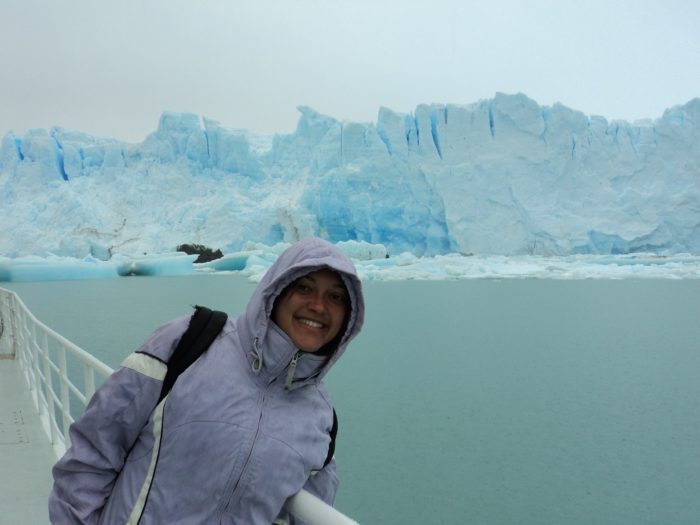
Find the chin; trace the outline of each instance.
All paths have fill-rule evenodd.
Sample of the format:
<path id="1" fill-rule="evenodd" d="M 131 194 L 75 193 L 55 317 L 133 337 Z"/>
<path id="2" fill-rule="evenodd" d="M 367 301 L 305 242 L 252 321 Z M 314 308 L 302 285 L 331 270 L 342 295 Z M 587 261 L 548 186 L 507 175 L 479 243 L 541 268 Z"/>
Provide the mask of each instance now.
<path id="1" fill-rule="evenodd" d="M 313 346 L 311 347 L 307 346 L 303 346 L 297 345 L 297 348 L 302 351 L 308 353 L 314 353 L 319 351 L 322 347 L 322 345 L 320 346 Z"/>

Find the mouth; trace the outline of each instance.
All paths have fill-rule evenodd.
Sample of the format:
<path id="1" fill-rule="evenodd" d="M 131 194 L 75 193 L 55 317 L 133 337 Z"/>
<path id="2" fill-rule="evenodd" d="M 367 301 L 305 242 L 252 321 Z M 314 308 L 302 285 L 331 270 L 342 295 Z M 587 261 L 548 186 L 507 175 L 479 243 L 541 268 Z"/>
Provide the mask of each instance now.
<path id="1" fill-rule="evenodd" d="M 324 328 L 325 325 L 323 323 L 306 318 L 297 318 L 298 322 L 305 325 L 306 326 L 316 329 L 320 329 Z"/>

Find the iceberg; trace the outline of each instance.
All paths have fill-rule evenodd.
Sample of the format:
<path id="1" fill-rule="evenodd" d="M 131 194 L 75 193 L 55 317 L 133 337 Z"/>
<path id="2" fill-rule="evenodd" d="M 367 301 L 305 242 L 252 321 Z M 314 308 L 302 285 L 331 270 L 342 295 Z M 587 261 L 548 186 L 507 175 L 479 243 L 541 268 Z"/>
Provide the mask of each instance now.
<path id="1" fill-rule="evenodd" d="M 483 256 L 550 256 L 699 253 L 700 245 L 700 98 L 669 109 L 658 119 L 631 123 L 587 115 L 561 105 L 541 106 L 523 94 L 499 95 L 467 105 L 443 104 L 419 105 L 411 115 L 380 107 L 376 123 L 343 122 L 302 106 L 296 132 L 263 137 L 192 114 L 164 112 L 155 132 L 136 145 L 58 128 L 5 135 L 0 148 L 0 208 L 3 212 L 0 255 L 10 258 L 52 255 L 108 261 L 117 256 L 139 257 L 171 253 L 182 243 L 204 244 L 233 255 L 251 242 L 272 246 L 313 235 L 338 243 L 350 241 L 384 247 L 386 254 L 366 254 L 374 259 L 406 253 L 429 258 L 451 254 Z M 233 268 L 242 265 L 229 258 Z"/>
<path id="2" fill-rule="evenodd" d="M 385 246 L 351 241 L 336 244 L 353 259 L 361 279 L 366 281 L 491 279 L 545 278 L 550 279 L 700 279 L 700 255 L 684 254 L 661 256 L 653 254 L 544 256 L 532 255 L 510 256 L 467 256 L 454 253 L 443 255 L 419 257 L 409 252 L 387 257 Z M 53 255 L 46 257 L 30 256 L 14 258 L 0 257 L 0 285 L 4 282 L 123 278 L 134 276 L 176 276 L 215 273 L 240 275 L 253 282 L 259 282 L 287 244 L 279 243 L 272 247 L 250 242 L 244 249 L 206 263 L 194 263 L 196 255 L 173 253 L 132 257 L 117 254 L 106 262 L 89 256 L 81 260 Z"/>
<path id="3" fill-rule="evenodd" d="M 80 260 L 69 257 L 50 256 L 46 257 L 30 256 L 11 259 L 0 256 L 0 282 L 46 281 L 57 280 L 101 279 L 118 277 L 120 265 L 118 261 L 102 261 L 89 257 Z"/>

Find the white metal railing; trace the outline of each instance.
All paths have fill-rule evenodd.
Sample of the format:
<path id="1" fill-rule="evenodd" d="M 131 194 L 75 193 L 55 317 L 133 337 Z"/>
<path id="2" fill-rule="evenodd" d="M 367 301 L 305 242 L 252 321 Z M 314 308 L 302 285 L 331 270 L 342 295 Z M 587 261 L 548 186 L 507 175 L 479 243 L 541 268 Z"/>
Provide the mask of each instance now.
<path id="1" fill-rule="evenodd" d="M 81 414 L 95 391 L 96 375 L 106 379 L 113 371 L 110 367 L 39 321 L 24 304 L 15 292 L 0 287 L 0 358 L 16 359 L 19 363 L 36 408 L 57 457 L 61 457 L 70 445 L 68 429 L 74 419 L 71 414 L 71 400 L 75 398 L 81 405 Z M 289 512 L 310 525 L 357 525 L 357 523 L 305 490 L 302 490 L 286 502 L 285 507 Z M 69 377 L 69 370 L 81 366 L 83 370 L 83 385 L 76 384 Z M 58 382 L 58 393 L 54 385 L 54 377 Z"/>
<path id="2" fill-rule="evenodd" d="M 71 401 L 78 401 L 82 407 L 74 407 L 73 413 L 81 413 L 94 393 L 96 382 L 96 374 L 104 379 L 114 371 L 107 365 L 39 321 L 24 304 L 16 293 L 0 287 L 0 315 L 3 331 L 0 337 L 4 354 L 17 360 L 31 394 L 32 398 L 57 457 L 62 456 L 70 445 L 68 430 L 74 419 L 71 413 Z M 70 365 L 83 368 L 83 385 L 77 385 L 69 376 Z M 56 388 L 54 380 L 58 383 Z"/>

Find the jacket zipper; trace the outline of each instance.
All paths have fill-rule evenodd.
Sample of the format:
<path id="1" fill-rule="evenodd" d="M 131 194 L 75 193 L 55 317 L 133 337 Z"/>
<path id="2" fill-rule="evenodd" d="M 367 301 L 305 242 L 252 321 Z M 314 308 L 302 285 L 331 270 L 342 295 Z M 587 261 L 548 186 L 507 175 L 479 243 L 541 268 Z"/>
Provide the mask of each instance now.
<path id="1" fill-rule="evenodd" d="M 297 351 L 293 357 L 288 367 L 285 383 L 285 390 L 289 391 L 291 388 L 294 375 L 298 362 L 302 355 L 302 351 Z"/>
<path id="2" fill-rule="evenodd" d="M 220 516 L 224 515 L 234 498 L 241 482 L 247 471 L 247 468 L 252 457 L 256 446 L 258 442 L 258 437 L 260 432 L 262 419 L 264 412 L 264 405 L 266 397 L 266 394 L 270 387 L 274 383 L 273 379 L 263 392 L 260 406 L 260 410 L 256 430 L 247 456 L 241 469 L 240 474 L 234 486 L 220 515 Z"/>
<path id="3" fill-rule="evenodd" d="M 277 379 L 273 379 L 263 391 L 260 406 L 260 411 L 257 426 L 250 449 L 244 463 L 240 474 L 220 515 L 223 516 L 233 500 L 239 487 L 241 481 L 245 475 L 250 461 L 258 441 L 264 410 L 264 405 L 267 392 Z M 298 362 L 302 355 L 302 351 L 297 351 L 290 362 L 285 383 L 285 389 L 289 390 Z"/>

